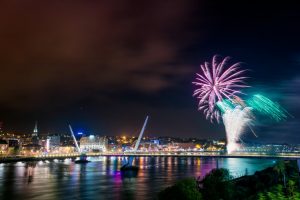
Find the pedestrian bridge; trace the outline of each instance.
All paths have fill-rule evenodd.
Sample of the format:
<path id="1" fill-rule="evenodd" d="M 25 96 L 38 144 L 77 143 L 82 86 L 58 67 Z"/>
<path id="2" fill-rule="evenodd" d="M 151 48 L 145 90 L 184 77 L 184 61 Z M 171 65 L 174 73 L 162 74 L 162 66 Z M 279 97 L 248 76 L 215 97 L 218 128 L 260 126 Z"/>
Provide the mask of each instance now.
<path id="1" fill-rule="evenodd" d="M 252 153 L 254 152 L 248 153 L 244 152 L 242 153 L 222 154 L 219 152 L 134 152 L 136 153 L 130 152 L 102 152 L 100 153 L 87 153 L 87 155 L 92 157 L 97 156 L 117 156 L 121 157 L 126 156 L 152 156 L 175 157 L 204 157 L 227 158 L 271 158 L 294 159 L 300 159 L 300 153 L 279 153 L 275 154 L 259 153 Z M 80 153 L 71 153 L 69 154 L 43 154 L 27 156 L 0 156 L 0 163 L 3 162 L 28 161 L 41 160 L 57 159 L 72 158 L 80 157 Z M 298 163 L 300 164 L 300 160 Z"/>

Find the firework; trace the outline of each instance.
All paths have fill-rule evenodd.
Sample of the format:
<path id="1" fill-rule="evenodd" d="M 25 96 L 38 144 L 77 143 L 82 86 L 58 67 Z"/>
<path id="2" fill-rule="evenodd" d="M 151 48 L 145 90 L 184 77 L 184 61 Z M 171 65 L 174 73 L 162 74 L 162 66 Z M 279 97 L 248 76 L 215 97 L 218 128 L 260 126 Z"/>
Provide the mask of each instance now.
<path id="1" fill-rule="evenodd" d="M 288 114 L 286 110 L 281 107 L 278 103 L 274 102 L 266 97 L 260 94 L 255 94 L 253 97 L 246 101 L 247 103 L 247 105 L 251 106 L 253 109 L 264 115 L 269 117 L 277 122 L 281 121 L 287 118 L 288 116 Z"/>
<path id="2" fill-rule="evenodd" d="M 238 147 L 238 143 L 241 139 L 241 135 L 242 135 L 244 130 L 246 127 L 250 127 L 252 123 L 251 108 L 247 107 L 244 108 L 240 106 L 236 106 L 235 108 L 231 108 L 227 107 L 227 108 L 222 116 L 224 125 L 225 127 L 227 142 L 227 151 L 229 154 L 236 150 Z"/>
<path id="3" fill-rule="evenodd" d="M 192 83 L 198 87 L 194 92 L 193 96 L 197 97 L 199 100 L 199 104 L 198 109 L 203 111 L 206 116 L 206 118 L 211 120 L 216 119 L 219 123 L 220 114 L 216 107 L 216 102 L 221 101 L 225 98 L 231 99 L 237 97 L 237 94 L 243 94 L 240 90 L 242 88 L 249 87 L 243 82 L 247 77 L 240 76 L 246 71 L 239 69 L 240 63 L 236 63 L 227 68 L 226 67 L 230 57 L 226 57 L 219 63 L 217 56 L 213 56 L 212 63 L 205 62 L 201 67 L 201 73 L 196 73 L 196 80 Z"/>
<path id="4" fill-rule="evenodd" d="M 228 99 L 224 99 L 223 101 L 218 101 L 216 104 L 218 108 L 221 112 L 221 113 L 225 113 L 227 110 L 231 110 L 235 108 L 236 107 L 232 102 L 232 101 Z"/>

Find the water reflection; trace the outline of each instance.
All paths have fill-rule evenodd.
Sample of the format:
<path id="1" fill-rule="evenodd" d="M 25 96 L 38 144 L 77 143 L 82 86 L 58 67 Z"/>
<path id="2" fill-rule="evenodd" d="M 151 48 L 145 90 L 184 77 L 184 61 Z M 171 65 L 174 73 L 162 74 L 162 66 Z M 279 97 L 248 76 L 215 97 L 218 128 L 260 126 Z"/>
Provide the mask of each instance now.
<path id="1" fill-rule="evenodd" d="M 27 164 L 26 162 L 26 167 L 24 168 L 26 168 L 25 172 L 25 176 L 28 177 L 27 180 L 28 184 L 32 182 L 34 174 L 34 168 L 36 167 L 37 163 L 35 162 L 28 162 Z"/>
<path id="2" fill-rule="evenodd" d="M 115 173 L 120 173 L 123 180 L 127 178 L 129 179 L 134 178 L 136 178 L 138 174 L 138 170 L 124 170 L 126 171 L 117 172 Z"/>
<path id="3" fill-rule="evenodd" d="M 273 165 L 273 160 L 263 159 L 219 158 L 218 160 L 214 158 L 184 157 L 142 157 L 134 159 L 134 163 L 140 166 L 140 170 L 135 174 L 129 171 L 123 174 L 120 170 L 122 157 L 115 157 L 95 157 L 89 158 L 92 162 L 85 164 L 76 164 L 69 159 L 39 162 L 0 164 L 0 199 L 47 199 L 68 199 L 72 200 L 77 199 L 154 199 L 157 193 L 162 189 L 173 184 L 179 179 L 187 177 L 194 177 L 203 176 L 218 165 L 221 167 L 228 168 L 233 175 L 244 173 L 246 167 L 249 174 L 251 174 L 266 167 Z"/>

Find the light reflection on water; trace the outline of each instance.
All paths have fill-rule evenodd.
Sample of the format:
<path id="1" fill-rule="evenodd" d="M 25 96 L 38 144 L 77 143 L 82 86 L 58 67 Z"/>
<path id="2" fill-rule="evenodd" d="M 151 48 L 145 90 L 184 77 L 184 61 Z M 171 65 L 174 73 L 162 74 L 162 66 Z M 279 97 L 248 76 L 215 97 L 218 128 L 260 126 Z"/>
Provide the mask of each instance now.
<path id="1" fill-rule="evenodd" d="M 173 184 L 179 179 L 187 177 L 194 177 L 203 176 L 217 166 L 217 158 L 177 157 L 140 157 L 135 159 L 134 163 L 136 163 L 141 167 L 135 178 L 130 174 L 121 174 L 120 169 L 122 162 L 121 157 L 92 157 L 88 159 L 93 162 L 85 164 L 75 164 L 71 159 L 22 163 L 21 162 L 5 164 L 0 164 L 0 199 L 20 199 L 24 200 L 31 199 L 44 200 L 51 199 L 68 199 L 72 200 L 79 199 L 154 199 L 159 191 Z M 273 160 L 269 159 L 241 158 L 218 158 L 218 166 L 228 168 L 233 176 L 237 176 L 245 173 L 246 167 L 249 174 L 253 174 L 255 171 L 260 170 L 273 165 Z"/>

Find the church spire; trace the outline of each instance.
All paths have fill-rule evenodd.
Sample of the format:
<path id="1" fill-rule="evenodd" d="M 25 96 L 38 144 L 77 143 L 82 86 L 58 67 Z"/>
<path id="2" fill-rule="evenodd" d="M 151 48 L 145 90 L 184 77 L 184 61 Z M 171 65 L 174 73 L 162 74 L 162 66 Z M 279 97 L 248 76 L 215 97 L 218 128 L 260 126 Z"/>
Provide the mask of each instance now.
<path id="1" fill-rule="evenodd" d="M 38 128 L 37 127 L 38 123 L 36 120 L 35 125 L 32 136 L 38 136 Z"/>

